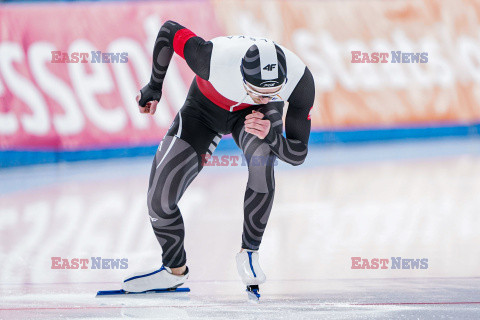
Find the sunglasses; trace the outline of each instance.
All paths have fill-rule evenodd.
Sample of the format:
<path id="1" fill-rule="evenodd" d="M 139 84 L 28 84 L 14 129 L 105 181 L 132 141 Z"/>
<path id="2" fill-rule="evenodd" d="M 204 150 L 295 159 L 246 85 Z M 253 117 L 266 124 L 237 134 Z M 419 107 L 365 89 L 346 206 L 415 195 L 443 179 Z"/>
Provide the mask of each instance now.
<path id="1" fill-rule="evenodd" d="M 261 93 L 254 90 L 250 88 L 249 87 L 246 82 L 245 79 L 243 84 L 246 91 L 251 94 L 259 98 L 267 98 L 271 99 L 279 94 L 280 90 L 281 92 L 283 88 L 283 83 L 280 88 L 280 89 L 275 92 L 271 93 Z"/>

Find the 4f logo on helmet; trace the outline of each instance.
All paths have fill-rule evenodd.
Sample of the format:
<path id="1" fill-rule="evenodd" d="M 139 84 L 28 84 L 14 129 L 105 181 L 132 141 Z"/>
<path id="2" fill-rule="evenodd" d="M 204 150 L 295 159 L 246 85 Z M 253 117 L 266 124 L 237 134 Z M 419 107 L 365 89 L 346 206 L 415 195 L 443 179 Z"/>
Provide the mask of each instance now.
<path id="1" fill-rule="evenodd" d="M 275 68 L 276 64 L 270 64 L 266 65 L 263 69 L 264 70 L 271 71 Z"/>

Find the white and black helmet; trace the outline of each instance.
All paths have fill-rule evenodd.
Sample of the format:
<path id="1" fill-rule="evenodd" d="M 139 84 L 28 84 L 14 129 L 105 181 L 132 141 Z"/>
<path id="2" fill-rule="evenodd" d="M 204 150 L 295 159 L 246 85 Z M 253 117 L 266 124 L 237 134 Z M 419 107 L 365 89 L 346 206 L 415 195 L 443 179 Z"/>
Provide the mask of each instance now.
<path id="1" fill-rule="evenodd" d="M 241 72 L 244 80 L 255 87 L 266 88 L 281 86 L 287 81 L 287 70 L 285 54 L 281 48 L 271 40 L 261 39 L 247 50 L 242 60 L 241 67 Z"/>

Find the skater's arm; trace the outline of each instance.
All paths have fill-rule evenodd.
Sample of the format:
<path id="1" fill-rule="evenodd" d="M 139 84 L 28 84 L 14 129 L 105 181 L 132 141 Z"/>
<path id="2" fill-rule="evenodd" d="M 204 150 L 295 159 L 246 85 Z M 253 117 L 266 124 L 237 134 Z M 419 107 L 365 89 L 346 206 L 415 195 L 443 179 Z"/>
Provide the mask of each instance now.
<path id="1" fill-rule="evenodd" d="M 271 128 L 265 140 L 269 145 L 272 151 L 282 160 L 293 165 L 299 165 L 303 163 L 308 153 L 308 142 L 310 133 L 311 123 L 309 112 L 313 105 L 315 96 L 315 90 L 313 77 L 308 68 L 305 68 L 305 72 L 288 100 L 289 104 L 285 122 L 285 128 L 286 138 L 281 134 Z"/>
<path id="2" fill-rule="evenodd" d="M 163 83 L 169 65 L 174 52 L 175 52 L 185 59 L 190 68 L 201 78 L 208 80 L 210 69 L 210 61 L 213 44 L 195 35 L 192 31 L 173 21 L 167 21 L 161 27 L 156 39 L 153 52 L 153 59 L 152 72 L 150 81 L 145 87 L 141 89 L 141 97 L 139 100 L 139 106 L 144 107 L 148 101 L 160 101 Z"/>
<path id="3" fill-rule="evenodd" d="M 191 69 L 202 78 L 208 81 L 210 68 L 210 61 L 213 45 L 210 41 L 206 41 L 200 37 L 196 36 L 192 31 L 173 21 L 167 21 L 162 26 L 157 36 L 154 48 L 153 57 L 152 77 L 150 81 L 153 87 L 161 90 L 166 72 L 174 51 L 183 58 L 184 58 Z"/>

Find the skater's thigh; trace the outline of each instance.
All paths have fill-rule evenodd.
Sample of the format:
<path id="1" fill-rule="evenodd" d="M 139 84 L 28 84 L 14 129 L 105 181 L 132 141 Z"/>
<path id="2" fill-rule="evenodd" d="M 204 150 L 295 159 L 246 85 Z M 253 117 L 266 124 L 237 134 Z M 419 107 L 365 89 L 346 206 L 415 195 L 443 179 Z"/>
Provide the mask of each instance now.
<path id="1" fill-rule="evenodd" d="M 162 140 L 156 152 L 151 171 L 148 196 L 148 203 L 150 212 L 155 213 L 156 218 L 163 218 L 167 215 L 171 215 L 178 211 L 177 204 L 183 194 L 189 185 L 201 170 L 203 166 L 202 159 L 202 155 L 213 151 L 212 145 L 216 146 L 220 137 L 216 132 L 207 126 L 188 104 L 179 111 L 166 135 Z"/>
<path id="2" fill-rule="evenodd" d="M 178 168 L 178 170 L 189 170 L 192 161 L 196 164 L 196 173 L 200 172 L 203 167 L 202 159 L 202 155 L 206 153 L 211 153 L 218 143 L 221 138 L 219 134 L 210 128 L 201 118 L 202 116 L 200 110 L 201 106 L 195 104 L 194 100 L 187 99 L 184 105 L 175 117 L 170 127 L 165 136 L 162 140 L 157 150 L 152 164 L 149 182 L 149 191 L 157 177 L 162 172 L 167 172 L 174 167 L 180 166 L 185 168 Z M 193 158 L 187 164 L 182 160 Z"/>
<path id="3" fill-rule="evenodd" d="M 241 149 L 245 157 L 248 167 L 249 175 L 247 185 L 248 188 L 259 193 L 268 193 L 274 190 L 275 186 L 274 175 L 274 166 L 276 162 L 276 157 L 271 150 L 269 145 L 263 140 L 252 134 L 245 132 L 244 118 L 240 118 L 237 122 L 232 133 L 236 143 Z M 272 125 L 272 130 L 276 130 L 281 133 L 282 127 L 281 108 L 283 104 L 273 103 L 258 108 L 257 110 L 265 115 L 265 118 L 269 119 Z"/>
<path id="4" fill-rule="evenodd" d="M 268 119 L 271 123 L 272 129 L 281 134 L 283 130 L 283 126 L 282 115 L 284 103 L 282 102 L 272 102 L 265 105 L 257 106 L 254 110 L 264 113 L 264 119 Z M 245 116 L 251 113 L 251 109 L 248 109 L 239 114 L 239 116 L 233 128 L 232 132 L 232 136 L 239 149 L 240 147 L 245 154 L 246 148 L 249 144 L 247 143 L 251 140 L 258 140 L 257 143 L 260 144 L 264 141 L 257 138 L 253 135 L 246 133 L 244 124 Z"/>
<path id="5" fill-rule="evenodd" d="M 193 100 L 187 100 L 176 116 L 171 126 L 166 135 L 179 138 L 189 144 L 194 149 L 197 154 L 198 159 L 201 165 L 202 155 L 208 154 L 212 154 L 221 139 L 221 134 L 210 128 L 208 124 L 202 118 L 202 107 Z"/>

